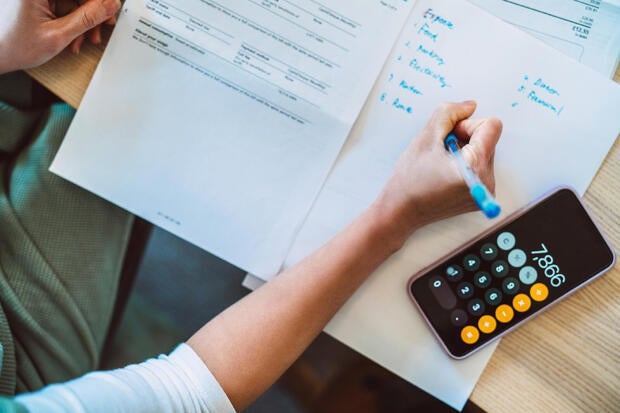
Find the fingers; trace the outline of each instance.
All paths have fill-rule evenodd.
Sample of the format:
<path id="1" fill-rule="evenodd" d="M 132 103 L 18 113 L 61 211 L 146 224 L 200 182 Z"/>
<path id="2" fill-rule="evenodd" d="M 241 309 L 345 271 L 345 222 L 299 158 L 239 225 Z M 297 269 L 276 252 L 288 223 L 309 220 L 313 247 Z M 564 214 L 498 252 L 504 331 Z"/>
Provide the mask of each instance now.
<path id="1" fill-rule="evenodd" d="M 97 44 L 101 43 L 101 26 L 99 25 L 88 31 L 86 37 L 87 35 L 88 40 L 93 44 Z"/>
<path id="2" fill-rule="evenodd" d="M 426 141 L 425 146 L 443 149 L 443 140 L 450 132 L 454 132 L 460 141 L 467 143 L 462 149 L 466 161 L 474 170 L 490 191 L 494 192 L 495 185 L 494 172 L 494 159 L 495 149 L 502 130 L 502 122 L 496 118 L 470 119 L 477 106 L 473 100 L 459 103 L 444 103 L 437 108 L 431 117 L 425 128 L 425 133 L 421 134 Z"/>
<path id="3" fill-rule="evenodd" d="M 458 103 L 443 103 L 437 107 L 430 119 L 425 127 L 426 133 L 423 134 L 425 139 L 429 139 L 428 144 L 436 144 L 444 139 L 455 127 L 459 122 L 470 117 L 476 109 L 476 102 L 472 100 Z"/>
<path id="4" fill-rule="evenodd" d="M 101 25 L 97 25 L 86 33 L 85 36 L 92 44 L 97 44 L 101 43 Z M 83 5 L 89 0 L 76 0 L 78 5 Z M 113 18 L 116 16 L 113 16 L 113 17 L 105 21 L 106 24 Z"/>
<path id="5" fill-rule="evenodd" d="M 454 132 L 458 138 L 467 143 L 468 151 L 473 159 L 466 159 L 473 164 L 490 160 L 494 154 L 496 146 L 502 131 L 502 122 L 496 118 L 483 118 L 481 119 L 468 119 L 463 121 L 456 125 Z"/>
<path id="6" fill-rule="evenodd" d="M 67 15 L 51 21 L 50 24 L 54 27 L 60 38 L 59 41 L 63 48 L 75 39 L 76 41 L 72 45 L 72 50 L 77 51 L 83 40 L 83 36 L 86 32 L 111 19 L 120 7 L 120 0 L 89 0 Z M 100 38 L 100 31 L 99 34 L 90 34 L 90 39 L 93 40 L 93 36 Z M 77 50 L 73 48 L 78 42 Z M 81 37 L 81 40 L 77 39 Z"/>
<path id="7" fill-rule="evenodd" d="M 456 126 L 455 133 L 460 140 L 463 136 L 468 143 L 463 148 L 463 155 L 468 163 L 474 170 L 492 193 L 495 191 L 494 166 L 494 159 L 495 149 L 502 131 L 502 122 L 496 118 L 486 118 L 482 119 L 469 119 L 462 122 Z"/>
<path id="8" fill-rule="evenodd" d="M 71 51 L 75 54 L 79 53 L 79 52 L 84 40 L 84 35 L 81 35 L 79 36 L 71 42 L 70 47 Z"/>

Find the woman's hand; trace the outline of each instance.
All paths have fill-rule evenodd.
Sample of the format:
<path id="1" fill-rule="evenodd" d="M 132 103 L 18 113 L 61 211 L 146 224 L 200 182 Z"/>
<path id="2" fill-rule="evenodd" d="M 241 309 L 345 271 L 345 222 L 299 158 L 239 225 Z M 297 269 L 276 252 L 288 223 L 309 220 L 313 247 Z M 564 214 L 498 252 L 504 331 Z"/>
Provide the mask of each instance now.
<path id="1" fill-rule="evenodd" d="M 466 160 L 491 192 L 495 189 L 494 171 L 493 167 L 495 148 L 502 130 L 502 122 L 495 118 L 469 119 L 475 110 L 477 104 L 472 101 L 458 103 L 445 103 L 438 107 L 424 128 L 413 141 L 398 161 L 396 168 L 375 205 L 387 212 L 387 217 L 400 236 L 399 242 L 403 242 L 415 229 L 432 222 L 462 213 L 475 210 L 476 207 L 455 162 L 451 158 L 444 146 L 444 139 L 452 130 L 464 145 L 461 149 Z"/>
<path id="2" fill-rule="evenodd" d="M 77 52 L 85 34 L 95 43 L 100 41 L 99 25 L 105 22 L 113 22 L 114 16 L 120 7 L 120 0 L 82 0 L 77 3 L 67 0 L 5 0 L 0 10 L 0 73 L 37 66 L 49 60 L 73 42 L 72 49 Z"/>

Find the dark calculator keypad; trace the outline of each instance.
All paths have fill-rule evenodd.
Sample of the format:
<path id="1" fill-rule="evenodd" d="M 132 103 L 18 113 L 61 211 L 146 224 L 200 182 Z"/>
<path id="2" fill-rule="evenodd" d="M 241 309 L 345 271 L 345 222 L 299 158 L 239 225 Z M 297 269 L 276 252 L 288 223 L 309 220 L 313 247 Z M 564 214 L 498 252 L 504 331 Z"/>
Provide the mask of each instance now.
<path id="1" fill-rule="evenodd" d="M 516 316 L 530 311 L 533 302 L 545 301 L 549 291 L 544 284 L 535 281 L 540 280 L 540 275 L 528 260 L 526 252 L 519 248 L 518 240 L 511 232 L 503 232 L 494 240 L 487 240 L 474 251 L 466 251 L 452 258 L 443 268 L 443 274 L 431 277 L 429 286 L 440 305 L 449 312 L 450 325 L 458 327 L 455 332 L 463 343 L 473 345 L 482 337 L 489 336 L 502 326 L 511 324 Z"/>

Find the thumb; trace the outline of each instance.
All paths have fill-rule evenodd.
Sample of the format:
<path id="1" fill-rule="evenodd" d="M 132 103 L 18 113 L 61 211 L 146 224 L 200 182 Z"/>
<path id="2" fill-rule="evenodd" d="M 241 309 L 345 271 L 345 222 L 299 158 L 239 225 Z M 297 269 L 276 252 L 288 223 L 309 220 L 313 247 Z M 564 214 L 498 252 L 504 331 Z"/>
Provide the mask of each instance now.
<path id="1" fill-rule="evenodd" d="M 436 109 L 427 123 L 426 128 L 429 133 L 427 135 L 433 140 L 433 144 L 440 142 L 443 146 L 443 140 L 455 127 L 459 122 L 470 117 L 475 110 L 477 105 L 475 101 L 466 101 L 457 103 L 447 102 L 440 104 Z"/>
<path id="2" fill-rule="evenodd" d="M 59 33 L 63 43 L 69 44 L 72 40 L 109 19 L 117 12 L 121 5 L 119 0 L 89 0 L 67 15 L 56 19 L 50 22 L 55 26 Z"/>
<path id="3" fill-rule="evenodd" d="M 501 135 L 503 126 L 501 120 L 491 117 L 490 118 L 468 119 L 458 123 L 454 129 L 454 133 L 461 141 L 468 143 L 463 148 L 465 152 L 464 156 L 470 165 L 474 165 L 487 162 L 493 159 L 496 146 Z"/>
<path id="4" fill-rule="evenodd" d="M 460 123 L 455 129 L 455 135 L 468 137 L 468 143 L 462 148 L 464 157 L 487 187 L 493 194 L 495 190 L 494 165 L 494 159 L 495 149 L 502 131 L 502 122 L 496 118 L 487 118 L 483 119 L 468 119 Z"/>

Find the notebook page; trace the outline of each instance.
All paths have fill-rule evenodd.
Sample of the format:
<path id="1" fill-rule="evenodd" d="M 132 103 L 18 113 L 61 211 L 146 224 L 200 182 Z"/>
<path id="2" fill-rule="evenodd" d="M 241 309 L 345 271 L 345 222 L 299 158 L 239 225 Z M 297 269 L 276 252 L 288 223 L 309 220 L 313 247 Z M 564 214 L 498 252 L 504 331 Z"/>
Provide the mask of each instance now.
<path id="1" fill-rule="evenodd" d="M 502 217 L 535 199 L 557 185 L 571 185 L 583 194 L 620 130 L 617 109 L 620 105 L 620 88 L 593 71 L 464 1 L 451 0 L 446 2 L 419 1 L 329 177 L 287 257 L 286 266 L 290 266 L 316 249 L 343 228 L 375 199 L 389 176 L 397 159 L 440 102 L 476 99 L 479 103 L 475 116 L 498 116 L 505 124 L 496 155 L 497 198 L 503 209 Z M 493 351 L 495 344 L 462 361 L 454 361 L 443 352 L 407 295 L 406 283 L 411 275 L 493 224 L 479 213 L 472 213 L 433 224 L 417 232 L 401 250 L 380 267 L 327 326 L 326 331 L 341 341 L 455 408 L 462 408 Z"/>
<path id="2" fill-rule="evenodd" d="M 247 0 L 232 2 L 213 0 L 127 0 L 105 53 L 51 170 L 69 180 L 240 267 L 266 276 L 278 271 L 293 238 L 343 144 L 412 6 L 404 0 L 359 0 L 353 8 L 335 0 Z"/>

